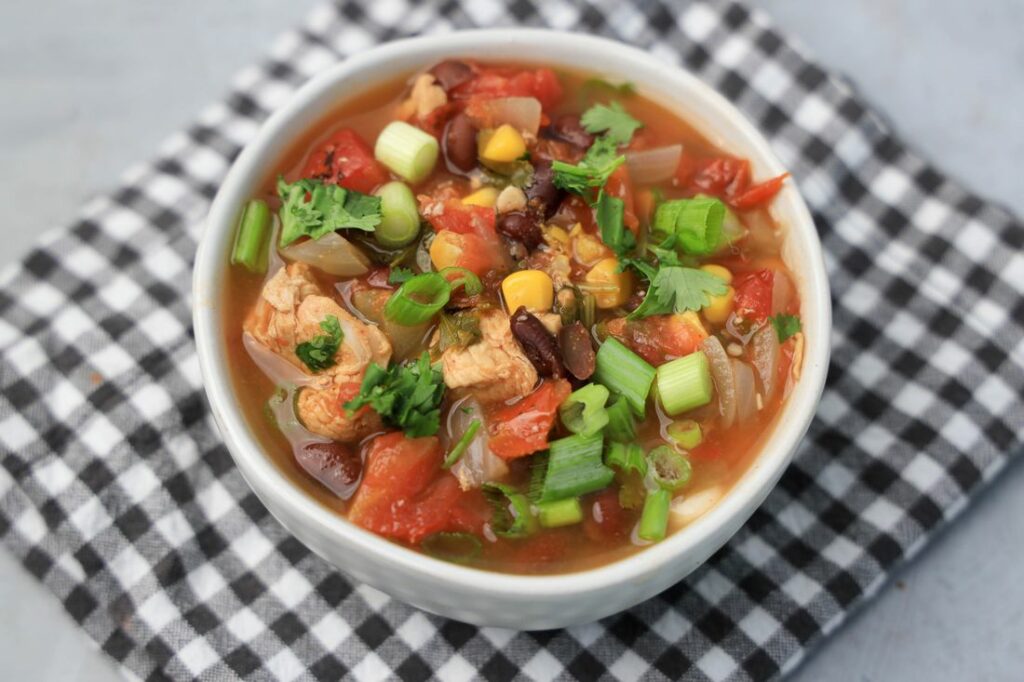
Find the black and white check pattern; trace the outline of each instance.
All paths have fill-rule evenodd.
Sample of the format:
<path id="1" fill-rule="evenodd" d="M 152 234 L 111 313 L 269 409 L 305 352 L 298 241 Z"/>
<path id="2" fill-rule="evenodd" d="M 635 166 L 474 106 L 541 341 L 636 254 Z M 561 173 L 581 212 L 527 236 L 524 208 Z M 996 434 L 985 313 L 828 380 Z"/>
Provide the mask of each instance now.
<path id="1" fill-rule="evenodd" d="M 877 590 L 894 567 L 912 555 L 1021 449 L 1024 421 L 1024 225 L 963 189 L 905 148 L 849 88 L 792 47 L 762 15 L 736 3 L 521 0 L 375 1 L 322 6 L 304 28 L 280 39 L 267 62 L 242 74 L 232 95 L 168 142 L 155 162 L 134 170 L 117 193 L 91 202 L 70 230 L 49 233 L 21 264 L 0 274 L 0 535 L 8 549 L 61 599 L 67 611 L 132 678 L 334 680 L 342 676 L 463 679 L 637 678 L 766 679 L 785 673 Z M 640 46 L 699 75 L 736 103 L 768 136 L 812 207 L 825 247 L 834 300 L 833 360 L 826 391 L 808 438 L 781 483 L 742 531 L 702 569 L 655 599 L 599 623 L 557 632 L 525 633 L 471 627 L 424 614 L 348 580 L 291 538 L 249 491 L 221 443 L 205 404 L 190 327 L 190 268 L 206 208 L 231 161 L 266 116 L 311 75 L 352 53 L 405 34 L 504 24 L 528 24 L 605 34 Z"/>

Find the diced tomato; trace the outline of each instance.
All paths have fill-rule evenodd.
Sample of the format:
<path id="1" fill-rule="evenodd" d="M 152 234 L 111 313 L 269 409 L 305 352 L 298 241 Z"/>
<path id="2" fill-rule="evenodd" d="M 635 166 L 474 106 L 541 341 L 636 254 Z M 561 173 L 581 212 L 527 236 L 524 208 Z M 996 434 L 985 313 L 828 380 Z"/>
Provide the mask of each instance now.
<path id="1" fill-rule="evenodd" d="M 443 531 L 479 532 L 485 517 L 483 508 L 461 491 L 455 478 L 440 470 L 444 453 L 436 437 L 410 439 L 397 432 L 376 437 L 367 453 L 363 479 L 353 498 L 348 514 L 349 520 L 377 534 L 415 544 L 430 534 Z"/>
<path id="2" fill-rule="evenodd" d="M 782 188 L 784 181 L 790 174 L 784 173 L 778 176 L 752 186 L 730 200 L 730 204 L 735 208 L 741 210 L 749 210 L 766 204 L 772 200 Z"/>
<path id="3" fill-rule="evenodd" d="M 630 533 L 633 520 L 632 515 L 620 506 L 618 488 L 613 486 L 586 498 L 582 501 L 584 514 L 583 529 L 589 539 L 596 542 L 606 541 L 624 537 Z"/>
<path id="4" fill-rule="evenodd" d="M 491 413 L 488 418 L 488 427 L 490 435 L 489 446 L 494 453 L 506 460 L 524 456 L 545 449 L 548 444 L 548 436 L 553 426 L 559 405 L 570 395 L 571 387 L 567 380 L 550 380 L 544 382 L 537 390 L 514 404 L 502 407 Z"/>
<path id="5" fill-rule="evenodd" d="M 695 351 L 707 336 L 706 331 L 684 316 L 674 314 L 653 316 L 639 320 L 626 321 L 624 317 L 610 321 L 607 326 L 608 332 L 656 367 L 669 360 L 687 355 Z"/>
<path id="6" fill-rule="evenodd" d="M 704 193 L 721 199 L 737 210 L 749 210 L 766 204 L 779 192 L 788 174 L 784 174 L 757 184 L 752 185 L 750 164 L 748 160 L 729 157 L 702 158 L 689 156 L 684 154 L 676 173 L 676 180 L 680 186 L 694 193 Z"/>
<path id="7" fill-rule="evenodd" d="M 745 319 L 759 322 L 764 320 L 770 315 L 772 306 L 772 290 L 774 278 L 774 273 L 770 268 L 742 274 L 736 277 L 733 285 L 735 290 L 734 309 L 736 315 Z"/>
<path id="8" fill-rule="evenodd" d="M 548 109 L 556 105 L 562 96 L 562 87 L 555 72 L 548 68 L 517 70 L 498 68 L 480 68 L 473 78 L 458 86 L 452 91 L 458 98 L 474 98 L 479 97 L 489 99 L 503 97 L 534 97 L 540 101 L 543 109 Z"/>
<path id="9" fill-rule="evenodd" d="M 378 186 L 388 181 L 389 177 L 387 170 L 375 160 L 371 148 L 355 131 L 345 128 L 334 133 L 309 156 L 303 170 L 303 177 L 315 178 L 363 193 L 370 193 Z"/>
<path id="10" fill-rule="evenodd" d="M 463 204 L 457 199 L 447 199 L 441 204 L 428 205 L 423 208 L 428 221 L 436 232 L 448 230 L 461 234 L 473 233 L 483 237 L 493 237 L 496 233 L 495 228 L 496 216 L 495 209 L 487 207 Z"/>

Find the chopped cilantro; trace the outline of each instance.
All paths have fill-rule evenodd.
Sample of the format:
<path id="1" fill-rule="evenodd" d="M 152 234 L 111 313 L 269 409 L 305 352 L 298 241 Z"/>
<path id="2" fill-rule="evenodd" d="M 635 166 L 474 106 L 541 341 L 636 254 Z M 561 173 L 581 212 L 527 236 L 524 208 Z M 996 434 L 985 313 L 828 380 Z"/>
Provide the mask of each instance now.
<path id="1" fill-rule="evenodd" d="M 326 334 L 318 335 L 307 341 L 297 345 L 295 351 L 300 360 L 313 372 L 319 372 L 336 364 L 334 357 L 342 342 L 343 335 L 338 318 L 333 315 L 329 315 L 318 324 Z"/>
<path id="2" fill-rule="evenodd" d="M 779 314 L 769 318 L 772 325 L 776 332 L 780 342 L 784 342 L 789 338 L 801 331 L 801 322 L 799 316 L 784 314 Z"/>
<path id="3" fill-rule="evenodd" d="M 557 187 L 579 194 L 585 194 L 589 189 L 603 187 L 612 173 L 625 162 L 625 156 L 618 154 L 616 142 L 607 135 L 595 140 L 580 163 L 575 165 L 555 160 L 551 167 L 554 172 L 553 181 Z"/>
<path id="4" fill-rule="evenodd" d="M 660 314 L 680 313 L 689 310 L 698 310 L 710 303 L 710 296 L 724 295 L 728 287 L 721 279 L 699 269 L 679 266 L 661 266 L 652 279 L 647 293 L 641 305 L 628 316 L 629 319 L 637 319 Z"/>
<path id="5" fill-rule="evenodd" d="M 584 128 L 589 132 L 594 134 L 603 132 L 618 145 L 624 145 L 628 144 L 636 130 L 643 126 L 641 122 L 630 115 L 619 102 L 613 102 L 609 105 L 596 104 L 583 113 L 580 120 Z"/>
<path id="6" fill-rule="evenodd" d="M 431 367 L 429 354 L 424 352 L 416 363 L 396 364 L 386 369 L 372 362 L 368 368 L 357 397 L 345 403 L 344 408 L 350 412 L 369 405 L 380 415 L 386 424 L 403 430 L 406 436 L 415 438 L 437 434 L 440 424 L 440 407 L 445 388 L 441 372 Z"/>
<path id="7" fill-rule="evenodd" d="M 416 274 L 409 268 L 396 266 L 391 268 L 388 279 L 388 283 L 400 285 L 412 278 Z"/>
<path id="8" fill-rule="evenodd" d="M 281 231 L 280 246 L 284 247 L 303 236 L 318 239 L 336 230 L 346 228 L 373 231 L 381 221 L 380 198 L 367 195 L 335 185 L 324 185 L 321 181 L 313 179 L 302 179 L 290 184 L 280 176 L 277 189 L 282 202 L 280 213 L 282 227 Z"/>

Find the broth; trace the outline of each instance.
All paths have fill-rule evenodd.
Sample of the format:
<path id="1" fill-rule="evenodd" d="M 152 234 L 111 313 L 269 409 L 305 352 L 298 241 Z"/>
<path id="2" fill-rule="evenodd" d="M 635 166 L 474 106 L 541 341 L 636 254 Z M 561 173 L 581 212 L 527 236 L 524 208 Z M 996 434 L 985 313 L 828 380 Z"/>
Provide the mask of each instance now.
<path id="1" fill-rule="evenodd" d="M 669 442 L 666 431 L 672 421 L 689 420 L 700 424 L 702 441 L 694 447 L 672 447 L 688 460 L 693 473 L 683 489 L 675 492 L 667 531 L 676 531 L 712 506 L 750 467 L 799 371 L 802 338 L 799 332 L 778 343 L 772 396 L 765 395 L 766 385 L 754 361 L 753 336 L 800 309 L 791 285 L 788 298 L 780 294 L 792 280 L 779 256 L 780 231 L 767 208 L 771 197 L 747 208 L 740 191 L 760 188 L 748 176 L 743 187 L 742 170 L 733 173 L 732 184 L 717 189 L 748 233 L 712 255 L 695 259 L 683 253 L 680 268 L 712 263 L 726 267 L 731 275 L 732 312 L 724 322 L 710 322 L 708 306 L 689 313 L 665 313 L 623 323 L 618 322 L 649 287 L 637 274 L 627 303 L 596 311 L 595 339 L 615 338 L 657 365 L 678 355 L 657 345 L 693 320 L 721 344 L 732 364 L 748 365 L 755 383 L 749 385 L 757 407 L 742 423 L 723 426 L 722 387 L 716 382 L 712 402 L 672 417 L 667 416 L 657 398 L 647 400 L 645 417 L 638 425 L 635 441 L 646 452 Z M 642 495 L 654 488 L 649 475 L 640 483 L 617 469 L 612 485 L 579 495 L 583 521 L 559 527 L 540 527 L 520 538 L 499 537 L 488 520 L 475 535 L 480 549 L 468 563 L 479 568 L 515 573 L 559 573 L 597 567 L 640 550 L 649 543 L 637 537 L 642 504 L 627 509 L 621 493 L 624 483 Z M 288 478 L 321 504 L 345 516 L 356 498 L 343 499 L 300 466 L 292 443 L 267 413 L 267 403 L 279 388 L 254 361 L 243 342 L 243 331 L 260 301 L 267 275 L 230 265 L 223 300 L 233 387 L 251 428 L 269 456 Z M 598 103 L 622 101 L 630 116 L 643 123 L 625 150 L 629 152 L 682 143 L 682 158 L 670 179 L 626 190 L 635 212 L 641 214 L 640 197 L 652 187 L 658 190 L 661 202 L 693 197 L 699 179 L 713 176 L 715 159 L 730 159 L 683 121 L 657 103 L 635 94 L 626 95 L 596 85 L 588 74 L 558 72 L 563 94 L 556 105 L 544 109 L 545 120 L 556 122 L 561 115 L 579 115 Z M 346 128 L 368 142 L 376 140 L 409 93 L 409 78 L 402 77 L 344 101 L 297 142 L 268 173 L 259 195 L 276 214 L 283 205 L 276 188 L 279 174 L 289 183 L 301 179 L 325 144 Z M 355 289 L 394 296 L 395 285 L 388 286 L 378 266 L 366 276 L 344 278 L 317 271 L 311 277 L 322 293 L 350 312 L 336 286 L 356 279 Z M 417 194 L 434 196 L 455 190 L 463 197 L 474 190 L 462 174 L 450 172 L 444 150 L 428 180 L 414 184 Z M 756 290 L 759 277 L 768 281 L 771 319 L 752 320 L 739 315 L 737 306 L 754 298 L 741 294 L 741 284 Z M 536 455 L 508 459 L 502 484 L 524 493 L 530 487 Z M 584 234 L 597 238 L 594 224 L 574 234 L 565 217 L 565 204 L 581 203 L 565 192 L 553 217 L 539 222 L 547 240 L 552 220 L 560 220 L 575 249 Z M 449 452 L 459 434 L 446 434 L 449 414 L 466 389 L 448 390 L 442 406 L 439 435 L 441 452 Z M 441 488 L 451 475 L 437 462 L 429 486 L 393 505 L 417 505 Z M 364 473 L 368 455 L 384 432 L 398 430 L 389 424 L 346 446 L 358 452 Z M 500 278 L 482 271 L 484 304 L 503 311 Z M 450 498 L 476 512 L 492 507 L 479 501 L 480 492 L 472 488 Z M 369 235 L 347 229 L 344 234 L 370 252 Z M 573 435 L 556 418 L 549 442 Z M 572 282 L 585 278 L 589 268 L 572 259 Z M 650 233 L 653 215 L 638 215 L 638 234 Z M 473 414 L 484 417 L 485 432 L 497 408 L 484 405 Z M 465 521 L 432 534 L 464 533 Z M 404 545 L 419 548 L 403 532 L 389 538 Z M 473 69 L 507 68 L 506 74 L 523 66 L 485 64 Z M 546 241 L 523 259 L 527 262 L 551 244 Z M 530 147 L 535 161 L 544 132 Z M 688 182 L 683 181 L 688 163 L 694 169 Z M 513 242 L 500 237 L 503 249 Z M 426 223 L 421 234 L 432 233 Z M 574 381 L 577 387 L 591 381 Z"/>

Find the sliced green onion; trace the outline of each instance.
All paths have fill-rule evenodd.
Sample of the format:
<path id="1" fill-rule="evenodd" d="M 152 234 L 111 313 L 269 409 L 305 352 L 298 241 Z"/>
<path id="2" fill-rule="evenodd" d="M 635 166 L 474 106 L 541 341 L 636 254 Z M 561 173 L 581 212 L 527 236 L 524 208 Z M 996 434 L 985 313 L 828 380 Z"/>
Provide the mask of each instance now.
<path id="1" fill-rule="evenodd" d="M 596 298 L 592 293 L 586 292 L 581 292 L 580 296 L 579 315 L 579 319 L 586 329 L 590 330 L 596 322 Z"/>
<path id="2" fill-rule="evenodd" d="M 672 496 L 668 490 L 659 489 L 648 493 L 645 499 L 638 530 L 638 534 L 641 539 L 654 542 L 664 539 L 667 532 L 669 512 Z"/>
<path id="3" fill-rule="evenodd" d="M 453 290 L 461 286 L 464 287 L 465 293 L 471 296 L 479 294 L 483 291 L 483 286 L 478 276 L 474 273 L 466 268 L 455 266 L 451 266 L 440 269 L 439 274 L 447 280 Z M 448 276 L 453 273 L 457 275 L 454 279 Z"/>
<path id="4" fill-rule="evenodd" d="M 646 400 L 656 373 L 652 366 L 616 339 L 608 337 L 600 347 L 596 355 L 596 365 L 594 379 L 608 388 L 613 392 L 621 394 L 627 401 L 637 416 L 644 416 L 646 408 Z"/>
<path id="5" fill-rule="evenodd" d="M 688 355 L 661 365 L 657 371 L 657 388 L 662 405 L 668 415 L 673 416 L 694 408 L 711 403 L 713 387 L 708 360 L 703 351 L 698 350 Z"/>
<path id="6" fill-rule="evenodd" d="M 421 548 L 424 552 L 433 557 L 456 563 L 467 563 L 478 557 L 482 551 L 482 544 L 478 537 L 468 533 L 458 532 L 439 532 L 424 538 L 421 543 Z"/>
<path id="7" fill-rule="evenodd" d="M 680 420 L 672 422 L 667 428 L 667 434 L 672 441 L 680 447 L 686 450 L 691 450 L 699 446 L 703 439 L 703 435 L 701 427 L 698 422 L 691 420 Z"/>
<path id="8" fill-rule="evenodd" d="M 689 482 L 692 474 L 692 468 L 688 459 L 668 446 L 663 445 L 655 448 L 648 454 L 649 470 L 652 479 L 657 486 L 665 490 L 674 491 L 681 489 Z"/>
<path id="9" fill-rule="evenodd" d="M 519 492 L 510 486 L 496 483 L 486 483 L 480 488 L 492 506 L 494 511 L 491 521 L 491 528 L 497 535 L 508 538 L 525 537 L 536 530 L 536 520 L 532 513 L 530 502 L 526 495 Z"/>
<path id="10" fill-rule="evenodd" d="M 481 426 L 480 420 L 474 419 L 445 458 L 442 468 L 446 470 L 451 468 L 462 456 L 475 437 Z"/>
<path id="11" fill-rule="evenodd" d="M 726 213 L 726 207 L 719 199 L 703 196 L 699 196 L 688 199 L 678 199 L 664 202 L 659 205 L 656 211 L 653 225 L 656 232 L 677 236 L 677 244 L 685 252 L 692 255 L 710 255 L 720 247 L 722 228 Z"/>
<path id="12" fill-rule="evenodd" d="M 451 287 L 445 278 L 437 273 L 424 273 L 409 279 L 390 296 L 384 307 L 385 316 L 390 320 L 404 326 L 414 326 L 429 321 L 449 302 Z"/>
<path id="13" fill-rule="evenodd" d="M 230 263 L 242 265 L 251 272 L 258 274 L 263 274 L 267 271 L 268 259 L 268 240 L 271 217 L 270 211 L 266 203 L 261 200 L 252 200 L 247 203 L 240 218 Z"/>
<path id="14" fill-rule="evenodd" d="M 609 397 L 609 392 L 607 388 L 599 384 L 589 384 L 571 393 L 559 408 L 559 414 L 562 422 L 569 431 L 586 436 L 591 436 L 600 432 L 609 422 L 608 414 L 604 407 Z"/>
<path id="15" fill-rule="evenodd" d="M 636 423 L 628 402 L 621 394 L 613 395 L 606 409 L 608 420 L 608 424 L 605 430 L 605 436 L 611 440 L 622 442 L 632 442 L 636 436 Z"/>
<path id="16" fill-rule="evenodd" d="M 393 121 L 382 130 L 376 141 L 374 152 L 375 158 L 389 169 L 409 182 L 415 184 L 425 179 L 432 171 L 438 158 L 439 148 L 438 142 L 434 137 L 422 130 L 402 121 Z"/>
<path id="17" fill-rule="evenodd" d="M 616 468 L 625 473 L 634 472 L 641 477 L 646 476 L 648 469 L 648 461 L 642 448 L 638 444 L 610 443 L 605 456 L 605 461 L 608 466 Z"/>
<path id="18" fill-rule="evenodd" d="M 381 220 L 374 230 L 374 236 L 381 245 L 388 248 L 398 248 L 411 243 L 418 237 L 421 224 L 416 200 L 410 188 L 402 182 L 394 181 L 382 185 L 375 193 L 380 199 Z"/>
<path id="19" fill-rule="evenodd" d="M 583 512 L 578 498 L 567 498 L 562 500 L 538 504 L 537 508 L 540 525 L 546 528 L 553 528 L 576 524 L 583 521 Z"/>
<path id="20" fill-rule="evenodd" d="M 540 495 L 537 502 L 541 503 L 575 497 L 607 487 L 614 478 L 614 471 L 602 463 L 603 437 L 598 434 L 590 437 L 575 435 L 554 441 L 549 444 L 548 461 Z"/>

